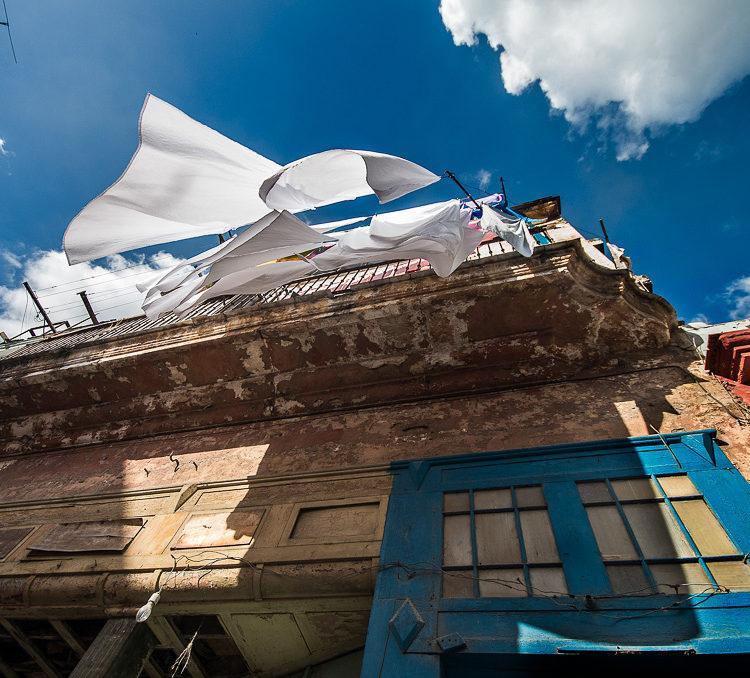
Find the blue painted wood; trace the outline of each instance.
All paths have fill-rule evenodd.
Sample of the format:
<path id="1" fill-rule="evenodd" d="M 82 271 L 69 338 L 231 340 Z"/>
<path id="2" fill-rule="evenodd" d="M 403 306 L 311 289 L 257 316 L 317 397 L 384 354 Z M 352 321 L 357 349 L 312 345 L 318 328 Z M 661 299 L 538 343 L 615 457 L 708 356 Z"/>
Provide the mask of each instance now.
<path id="1" fill-rule="evenodd" d="M 389 627 L 391 634 L 394 638 L 402 651 L 405 652 L 421 630 L 425 624 L 423 619 L 410 599 L 406 599 L 402 603 L 393 616 L 389 621 Z"/>
<path id="2" fill-rule="evenodd" d="M 611 594 L 611 586 L 599 553 L 595 538 L 579 495 L 575 482 L 571 481 L 543 483 L 543 489 L 548 505 L 550 517 L 570 594 Z"/>
<path id="3" fill-rule="evenodd" d="M 750 652 L 750 635 L 747 628 L 748 608 L 718 607 L 704 609 L 699 608 L 667 609 L 645 615 L 643 611 L 618 610 L 572 613 L 549 611 L 518 611 L 499 614 L 489 614 L 485 612 L 443 612 L 439 613 L 438 632 L 448 629 L 461 635 L 467 645 L 467 652 L 499 653 L 508 652 L 534 652 L 556 654 L 560 649 L 613 650 L 618 648 L 625 649 L 655 650 L 681 648 L 704 652 Z"/>
<path id="4" fill-rule="evenodd" d="M 427 458 L 419 459 L 420 462 L 444 464 L 452 467 L 464 464 L 475 465 L 484 462 L 521 459 L 530 460 L 538 456 L 547 458 L 558 456 L 562 458 L 586 456 L 588 454 L 598 456 L 610 454 L 636 453 L 662 449 L 663 444 L 658 436 L 645 436 L 628 438 L 600 440 L 581 443 L 569 443 L 560 445 L 528 448 L 518 448 L 510 450 Z M 684 435 L 696 435 L 706 433 L 713 437 L 717 434 L 715 429 L 706 429 L 693 432 L 661 434 L 668 444 L 679 443 Z M 411 462 L 410 460 L 400 460 L 392 462 L 391 467 L 394 473 L 407 467 Z M 721 467 L 734 468 L 722 453 L 725 466 L 720 463 Z"/>
<path id="5" fill-rule="evenodd" d="M 714 472 L 704 471 L 690 474 L 691 479 L 697 488 L 702 494 L 739 549 L 744 554 L 750 553 L 750 486 L 736 470 L 728 470 L 720 469 Z"/>
<path id="6" fill-rule="evenodd" d="M 561 596 L 553 599 L 540 597 L 532 598 L 516 598 L 450 599 L 440 600 L 439 605 L 440 611 L 473 612 L 520 612 L 525 611 L 581 613 L 588 611 L 582 598 L 573 598 Z M 597 611 L 624 610 L 641 612 L 664 607 L 674 607 L 676 603 L 685 604 L 686 596 L 668 595 L 661 594 L 652 596 L 606 597 L 595 599 Z M 743 592 L 728 594 L 719 594 L 698 598 L 692 605 L 693 609 L 721 609 L 750 607 L 750 593 Z"/>
<path id="7" fill-rule="evenodd" d="M 456 632 L 466 641 L 466 649 L 451 652 L 450 667 L 460 666 L 461 653 L 474 657 L 506 653 L 556 654 L 558 650 L 685 649 L 715 653 L 750 652 L 750 593 L 715 594 L 700 597 L 659 595 L 614 597 L 574 481 L 687 472 L 743 553 L 750 551 L 750 488 L 713 441 L 714 430 L 664 435 L 672 453 L 657 436 L 428 459 L 393 463 L 394 480 L 380 560 L 383 569 L 378 575 L 362 676 L 440 676 L 440 647 L 435 639 Z M 443 492 L 497 487 L 542 482 L 570 591 L 578 595 L 554 597 L 442 599 L 441 594 Z M 425 624 L 404 653 L 388 631 L 388 622 L 405 598 L 410 598 Z"/>

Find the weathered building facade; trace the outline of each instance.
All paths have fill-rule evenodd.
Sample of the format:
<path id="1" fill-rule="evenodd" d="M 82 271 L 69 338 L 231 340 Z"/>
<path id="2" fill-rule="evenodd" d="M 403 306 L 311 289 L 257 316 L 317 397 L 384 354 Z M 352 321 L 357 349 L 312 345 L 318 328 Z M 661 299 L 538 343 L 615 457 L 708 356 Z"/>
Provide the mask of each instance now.
<path id="1" fill-rule="evenodd" d="M 6 353 L 0 362 L 0 470 L 0 674 L 7 676 L 66 675 L 164 675 L 188 647 L 187 676 L 436 675 L 510 667 L 520 657 L 591 651 L 749 653 L 750 578 L 744 556 L 750 549 L 746 476 L 750 473 L 750 442 L 746 414 L 731 394 L 705 372 L 670 305 L 620 262 L 619 267 L 561 218 L 558 198 L 520 206 L 531 217 L 543 219 L 534 256 L 526 260 L 500 241 L 487 242 L 448 279 L 437 278 L 424 262 L 400 262 L 308 280 L 258 298 L 213 302 L 181 322 L 132 320 L 63 333 Z M 147 621 L 137 625 L 134 614 L 156 590 L 162 592 Z M 652 621 L 672 631 L 654 635 Z"/>

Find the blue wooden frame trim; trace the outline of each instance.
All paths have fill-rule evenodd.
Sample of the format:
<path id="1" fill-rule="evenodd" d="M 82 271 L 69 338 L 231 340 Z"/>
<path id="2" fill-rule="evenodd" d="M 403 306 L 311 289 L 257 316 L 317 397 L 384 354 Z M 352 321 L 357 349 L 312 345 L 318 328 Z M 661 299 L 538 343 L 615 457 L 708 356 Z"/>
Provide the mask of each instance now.
<path id="1" fill-rule="evenodd" d="M 750 593 L 708 593 L 701 595 L 614 596 L 601 558 L 594 537 L 574 482 L 579 481 L 687 473 L 742 553 L 750 553 L 750 487 L 714 441 L 715 429 L 663 435 L 670 451 L 658 435 L 395 462 L 390 466 L 395 477 L 388 512 L 362 676 L 379 675 L 367 668 L 384 666 L 382 675 L 439 676 L 441 650 L 435 639 L 450 633 L 458 633 L 466 644 L 466 653 L 553 653 L 559 650 L 633 648 L 641 650 L 688 649 L 703 653 L 750 652 Z M 469 491 L 472 522 L 473 573 L 477 571 L 476 546 L 473 525 L 473 491 L 480 489 L 542 483 L 569 590 L 578 597 L 441 599 L 443 492 Z M 394 643 L 387 645 L 387 622 L 398 605 L 408 598 L 426 623 L 405 653 Z"/>

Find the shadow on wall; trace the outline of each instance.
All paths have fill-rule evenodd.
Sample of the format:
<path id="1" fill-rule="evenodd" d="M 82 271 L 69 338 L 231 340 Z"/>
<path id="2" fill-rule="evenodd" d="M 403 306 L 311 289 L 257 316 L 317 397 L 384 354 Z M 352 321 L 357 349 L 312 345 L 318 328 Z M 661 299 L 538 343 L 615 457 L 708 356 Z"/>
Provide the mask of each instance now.
<path id="1" fill-rule="evenodd" d="M 750 543 L 747 525 L 750 488 L 714 442 L 712 432 L 693 432 L 418 461 L 393 463 L 394 481 L 362 676 L 389 675 L 438 676 L 441 665 L 452 675 L 477 669 L 557 670 L 576 663 L 569 656 L 587 654 L 609 668 L 616 653 L 644 651 L 707 652 L 750 652 L 750 639 L 733 631 L 750 619 L 749 568 L 742 558 Z M 521 655 L 550 655 L 558 660 L 533 659 L 523 668 Z"/>

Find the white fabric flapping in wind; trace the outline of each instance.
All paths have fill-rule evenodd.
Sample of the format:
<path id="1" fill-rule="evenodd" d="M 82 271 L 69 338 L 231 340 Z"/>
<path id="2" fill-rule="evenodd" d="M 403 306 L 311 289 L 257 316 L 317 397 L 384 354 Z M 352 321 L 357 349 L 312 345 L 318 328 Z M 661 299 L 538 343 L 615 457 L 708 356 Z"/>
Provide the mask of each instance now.
<path id="1" fill-rule="evenodd" d="M 259 195 L 272 210 L 302 211 L 375 193 L 382 204 L 438 181 L 440 177 L 418 165 L 399 157 L 367 151 L 337 149 L 311 155 L 286 165 L 264 181 L 260 188 Z"/>
<path id="2" fill-rule="evenodd" d="M 471 210 L 461 209 L 458 199 L 445 202 L 374 216 L 369 227 L 364 227 L 338 234 L 340 239 L 334 246 L 311 259 L 311 263 L 320 270 L 325 271 L 345 266 L 369 263 L 378 263 L 400 258 L 416 258 L 427 259 L 438 276 L 447 277 L 475 250 L 484 236 L 482 232 L 468 227 Z"/>
<path id="3" fill-rule="evenodd" d="M 237 292 L 232 290 L 241 287 L 254 291 L 266 285 L 271 285 L 259 291 L 265 291 L 288 281 L 288 271 L 296 271 L 301 267 L 276 266 L 270 262 L 315 248 L 323 242 L 336 241 L 336 235 L 325 236 L 309 227 L 287 211 L 281 213 L 271 212 L 229 241 L 189 260 L 194 266 L 181 264 L 170 271 L 150 289 L 142 308 L 149 319 L 177 309 L 194 296 L 204 299 Z M 305 271 L 315 272 L 314 267 L 305 261 Z M 298 277 L 301 273 L 295 272 L 292 277 Z M 196 301 L 188 304 L 189 309 Z"/>
<path id="4" fill-rule="evenodd" d="M 323 236 L 320 231 L 329 230 L 331 223 L 308 227 L 287 212 L 269 214 L 212 255 L 192 258 L 202 263 L 175 286 L 150 291 L 143 308 L 149 318 L 171 311 L 183 313 L 202 301 L 228 294 L 253 294 L 262 293 L 286 283 L 323 271 L 331 271 L 342 267 L 384 262 L 400 258 L 418 258 L 427 260 L 438 275 L 447 277 L 475 250 L 484 236 L 484 232 L 468 227 L 471 211 L 463 208 L 457 200 L 373 216 L 370 226 Z M 301 253 L 311 246 L 336 240 L 335 245 L 308 259 L 300 258 L 289 261 L 277 261 L 282 257 Z M 164 278 L 174 281 L 175 277 L 168 273 Z"/>
<path id="5" fill-rule="evenodd" d="M 87 205 L 71 222 L 63 238 L 63 247 L 71 264 L 137 248 L 196 236 L 221 233 L 254 221 L 270 211 L 258 195 L 258 189 L 264 180 L 279 169 L 279 165 L 189 117 L 169 104 L 150 94 L 146 97 L 139 121 L 139 147 L 122 176 L 109 188 Z"/>
<path id="6" fill-rule="evenodd" d="M 486 204 L 482 206 L 481 228 L 497 235 L 508 242 L 520 253 L 526 257 L 532 256 L 536 242 L 528 227 L 525 219 L 511 215 L 495 209 Z"/>

